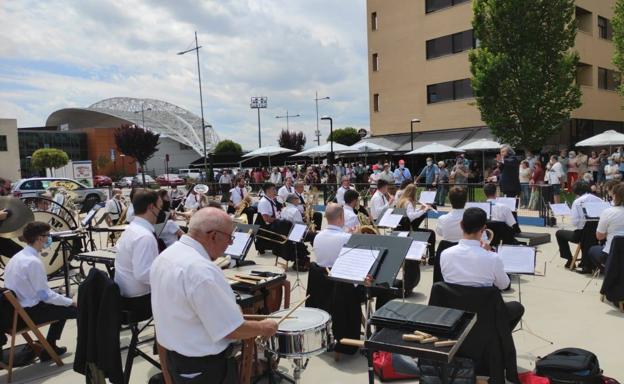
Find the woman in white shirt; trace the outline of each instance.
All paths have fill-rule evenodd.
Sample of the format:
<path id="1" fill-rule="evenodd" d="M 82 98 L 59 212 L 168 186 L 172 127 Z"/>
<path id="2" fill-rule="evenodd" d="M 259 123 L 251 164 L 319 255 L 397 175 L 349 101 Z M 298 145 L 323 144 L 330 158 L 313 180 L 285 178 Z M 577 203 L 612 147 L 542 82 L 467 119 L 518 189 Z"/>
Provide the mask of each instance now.
<path id="1" fill-rule="evenodd" d="M 588 253 L 594 268 L 605 266 L 608 262 L 608 257 L 610 253 L 612 240 L 616 236 L 624 236 L 624 184 L 620 183 L 613 188 L 612 196 L 613 202 L 613 207 L 607 209 L 601 213 L 596 233 L 596 237 L 599 241 L 606 240 L 605 246 L 597 245 L 591 247 Z"/>
<path id="2" fill-rule="evenodd" d="M 529 162 L 527 160 L 523 160 L 520 164 L 519 175 L 519 179 L 521 187 L 521 208 L 526 208 L 529 204 L 531 192 L 530 181 L 532 174 L 532 170 L 529 166 Z"/>
<path id="3" fill-rule="evenodd" d="M 619 168 L 617 163 L 616 162 L 614 157 L 610 157 L 612 158 L 609 158 L 608 163 L 605 167 L 604 169 L 605 173 L 605 179 L 608 180 L 612 180 L 618 178 L 619 174 Z"/>
<path id="4" fill-rule="evenodd" d="M 425 220 L 427 211 L 433 209 L 427 205 L 423 205 L 422 208 L 415 208 L 418 206 L 417 193 L 417 188 L 414 184 L 410 184 L 405 189 L 397 205 L 397 208 L 402 208 L 406 210 L 406 215 L 410 222 L 410 229 L 413 231 L 426 232 L 430 233 L 429 242 L 429 254 L 431 258 L 435 253 L 436 233 L 432 230 L 419 228 L 420 224 Z"/>
<path id="5" fill-rule="evenodd" d="M 407 187 L 412 183 L 412 180 L 411 179 L 407 179 L 402 182 L 396 192 L 395 191 L 394 201 L 398 203 L 402 196 L 402 195 Z"/>

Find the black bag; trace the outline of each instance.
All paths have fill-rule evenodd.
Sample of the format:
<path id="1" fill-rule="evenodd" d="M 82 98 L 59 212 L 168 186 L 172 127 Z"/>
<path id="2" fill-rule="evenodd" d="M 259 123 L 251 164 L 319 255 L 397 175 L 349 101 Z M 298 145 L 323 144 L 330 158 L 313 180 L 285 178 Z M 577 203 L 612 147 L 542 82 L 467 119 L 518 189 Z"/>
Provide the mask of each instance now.
<path id="1" fill-rule="evenodd" d="M 451 384 L 475 384 L 476 380 L 474 364 L 472 359 L 456 357 L 448 364 L 431 360 L 419 359 L 419 366 L 421 373 L 419 384 L 441 384 L 445 382 L 442 379 L 443 369 L 446 369 L 448 381 L 447 382 Z"/>
<path id="2" fill-rule="evenodd" d="M 552 384 L 602 384 L 602 370 L 600 369 L 598 360 L 595 354 L 586 350 L 575 348 L 565 348 L 556 351 L 536 361 L 536 374 L 550 379 Z"/>

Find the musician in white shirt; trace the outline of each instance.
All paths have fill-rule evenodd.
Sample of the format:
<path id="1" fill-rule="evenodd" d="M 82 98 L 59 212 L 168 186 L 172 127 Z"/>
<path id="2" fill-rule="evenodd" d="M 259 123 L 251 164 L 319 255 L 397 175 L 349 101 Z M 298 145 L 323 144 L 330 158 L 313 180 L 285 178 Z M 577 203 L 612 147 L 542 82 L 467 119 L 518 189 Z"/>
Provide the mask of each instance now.
<path id="1" fill-rule="evenodd" d="M 292 222 L 294 224 L 302 224 L 304 223 L 302 215 L 298 208 L 301 203 L 299 198 L 293 193 L 288 195 L 285 199 L 285 207 L 281 210 L 280 215 L 282 219 Z"/>
<path id="2" fill-rule="evenodd" d="M 199 208 L 201 200 L 201 196 L 192 188 L 190 192 L 187 196 L 184 203 L 184 208 L 187 210 L 195 210 Z"/>
<path id="3" fill-rule="evenodd" d="M 301 181 L 297 181 L 294 185 L 294 194 L 299 198 L 301 203 L 297 207 L 300 211 L 302 215 L 304 214 L 305 210 L 305 205 L 306 203 L 304 195 L 304 183 Z"/>
<path id="4" fill-rule="evenodd" d="M 436 233 L 445 240 L 451 242 L 457 242 L 463 238 L 463 232 L 460 224 L 462 220 L 467 199 L 467 193 L 464 188 L 455 186 L 450 189 L 449 194 L 449 200 L 451 204 L 452 210 L 448 213 L 439 217 L 436 228 Z"/>
<path id="5" fill-rule="evenodd" d="M 68 348 L 56 346 L 56 342 L 60 339 L 66 319 L 76 319 L 77 313 L 76 306 L 72 299 L 61 295 L 49 288 L 46 272 L 42 261 L 39 255 L 42 250 L 51 246 L 52 240 L 50 233 L 50 224 L 35 221 L 27 224 L 24 228 L 20 240 L 27 244 L 23 249 L 12 257 L 7 264 L 4 271 L 4 283 L 6 288 L 14 292 L 20 304 L 36 325 L 47 322 L 54 321 L 50 326 L 46 338 L 54 350 L 60 355 L 66 352 Z M 41 361 L 50 361 L 50 356 L 44 351 L 40 357 Z"/>
<path id="6" fill-rule="evenodd" d="M 592 269 L 599 268 L 607 265 L 608 261 L 608 257 L 611 252 L 613 238 L 617 236 L 624 236 L 624 184 L 620 183 L 613 188 L 611 193 L 613 206 L 603 211 L 600 217 L 596 233 L 597 240 L 602 241 L 606 239 L 604 247 L 600 245 L 595 245 L 591 247 L 588 253 L 592 265 Z M 614 257 L 618 253 L 617 251 L 612 253 Z"/>
<path id="7" fill-rule="evenodd" d="M 487 216 L 486 212 L 479 208 L 469 208 L 464 211 L 460 224 L 463 232 L 462 238 L 457 245 L 444 250 L 440 256 L 440 265 L 443 278 L 446 283 L 475 287 L 489 287 L 494 286 L 502 290 L 507 289 L 510 284 L 509 276 L 505 273 L 503 262 L 500 256 L 492 251 L 490 246 L 482 242 L 483 234 L 486 228 Z M 519 302 L 506 302 L 506 306 L 508 311 L 511 329 L 515 328 L 524 313 L 524 307 Z"/>
<path id="8" fill-rule="evenodd" d="M 112 190 L 112 198 L 106 201 L 105 210 L 107 214 L 106 220 L 109 226 L 118 224 L 119 217 L 125 208 L 124 201 L 123 203 L 122 193 L 121 189 L 116 188 Z"/>
<path id="9" fill-rule="evenodd" d="M 254 224 L 259 225 L 264 229 L 271 231 L 271 228 L 274 222 L 280 218 L 279 208 L 275 200 L 276 194 L 276 188 L 274 183 L 265 183 L 262 188 L 263 190 L 263 195 L 260 199 L 257 206 L 258 214 L 256 217 Z M 263 255 L 266 249 L 272 249 L 273 243 L 263 239 L 255 238 L 255 244 L 256 250 Z"/>
<path id="10" fill-rule="evenodd" d="M 418 206 L 417 193 L 417 188 L 415 184 L 410 184 L 405 189 L 400 199 L 397 204 L 397 208 L 405 209 L 405 213 L 410 223 L 408 230 L 423 232 L 429 232 L 428 247 L 428 252 L 432 258 L 435 254 L 436 234 L 432 229 L 419 228 L 420 224 L 426 219 L 427 212 L 433 208 L 428 205 L 424 205 L 420 208 L 415 208 Z"/>
<path id="11" fill-rule="evenodd" d="M 570 242 L 576 244 L 580 243 L 582 236 L 582 231 L 586 222 L 585 215 L 583 211 L 583 204 L 589 202 L 602 202 L 602 200 L 591 193 L 591 188 L 588 183 L 581 181 L 577 181 L 572 188 L 577 197 L 574 201 L 571 207 L 571 222 L 576 230 L 557 230 L 556 237 L 559 248 L 560 257 L 567 260 L 565 267 L 570 268 L 572 261 L 572 255 L 569 244 Z M 585 268 L 586 273 L 589 267 L 583 260 L 580 265 Z"/>
<path id="12" fill-rule="evenodd" d="M 511 209 L 507 206 L 496 202 L 496 195 L 497 187 L 495 183 L 489 183 L 484 186 L 484 193 L 486 196 L 487 200 L 491 205 L 491 220 L 494 221 L 504 222 L 508 227 L 513 228 L 517 223 Z"/>
<path id="13" fill-rule="evenodd" d="M 150 274 L 152 285 L 152 304 L 158 341 L 167 351 L 167 361 L 174 383 L 198 382 L 209 383 L 237 382 L 238 373 L 230 346 L 234 340 L 254 338 L 258 336 L 269 337 L 276 333 L 278 326 L 274 320 L 248 321 L 244 319 L 234 293 L 220 268 L 213 263 L 232 242 L 233 222 L 224 211 L 214 208 L 204 208 L 195 213 L 190 221 L 188 234 L 162 253 L 153 264 Z"/>
<path id="14" fill-rule="evenodd" d="M 373 219 L 377 220 L 381 214 L 384 210 L 392 205 L 394 198 L 388 195 L 388 182 L 382 178 L 377 181 L 377 189 L 370 202 L 370 208 Z"/>
<path id="15" fill-rule="evenodd" d="M 227 213 L 234 214 L 239 207 L 240 207 L 244 200 L 251 202 L 251 198 L 245 186 L 245 181 L 243 177 L 238 177 L 236 180 L 236 186 L 229 191 L 229 199 Z M 253 217 L 257 210 L 249 203 L 249 204 L 242 212 L 246 215 L 247 219 L 247 223 L 251 224 L 253 221 Z"/>
<path id="16" fill-rule="evenodd" d="M 288 195 L 294 192 L 293 182 L 292 178 L 286 178 L 285 181 L 284 185 L 278 190 L 278 201 L 281 203 L 285 203 L 286 199 Z"/>
<path id="17" fill-rule="evenodd" d="M 325 229 L 321 230 L 316 236 L 313 243 L 314 251 L 316 262 L 320 267 L 326 267 L 331 268 L 338 257 L 340 253 L 341 248 L 347 243 L 351 236 L 351 234 L 344 232 L 343 228 L 345 224 L 344 218 L 343 207 L 335 203 L 329 203 L 325 211 L 325 216 L 328 224 Z"/>
<path id="18" fill-rule="evenodd" d="M 137 312 L 137 317 L 146 319 L 151 316 L 150 295 L 151 290 L 149 276 L 151 265 L 159 254 L 154 226 L 162 209 L 163 202 L 156 191 L 143 189 L 136 192 L 132 201 L 135 211 L 135 217 L 127 228 L 122 234 L 117 244 L 117 253 L 115 259 L 115 273 L 114 280 L 119 286 L 122 299 L 122 308 Z"/>
<path id="19" fill-rule="evenodd" d="M 359 204 L 359 193 L 354 190 L 347 190 L 344 195 L 344 203 L 343 207 L 344 217 L 344 227 L 345 231 L 350 232 L 355 232 L 360 226 L 360 222 L 356 210 Z"/>
<path id="20" fill-rule="evenodd" d="M 343 176 L 341 179 L 341 186 L 337 189 L 336 194 L 336 200 L 338 204 L 343 205 L 345 204 L 345 201 L 344 196 L 346 191 L 353 189 L 350 185 L 350 180 L 348 176 Z"/>

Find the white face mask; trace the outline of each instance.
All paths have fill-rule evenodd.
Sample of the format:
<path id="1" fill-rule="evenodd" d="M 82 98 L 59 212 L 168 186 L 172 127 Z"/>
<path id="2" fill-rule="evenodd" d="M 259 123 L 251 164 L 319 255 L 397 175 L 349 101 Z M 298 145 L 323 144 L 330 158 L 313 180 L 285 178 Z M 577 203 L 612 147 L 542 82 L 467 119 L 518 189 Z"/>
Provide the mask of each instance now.
<path id="1" fill-rule="evenodd" d="M 400 169 L 403 169 L 404 167 L 403 163 L 402 165 L 401 163 L 399 166 Z"/>
<path id="2" fill-rule="evenodd" d="M 427 161 L 427 165 L 430 166 L 433 164 L 431 161 Z"/>

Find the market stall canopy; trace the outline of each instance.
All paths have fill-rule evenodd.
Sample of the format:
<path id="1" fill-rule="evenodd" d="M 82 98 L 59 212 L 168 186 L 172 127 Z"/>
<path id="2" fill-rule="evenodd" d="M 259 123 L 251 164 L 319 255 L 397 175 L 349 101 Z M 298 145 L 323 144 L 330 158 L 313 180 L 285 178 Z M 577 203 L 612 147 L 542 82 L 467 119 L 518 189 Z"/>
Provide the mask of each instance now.
<path id="1" fill-rule="evenodd" d="M 406 153 L 406 155 L 429 154 L 445 153 L 452 152 L 466 152 L 463 150 L 446 145 L 437 143 L 432 143 Z"/>
<path id="2" fill-rule="evenodd" d="M 575 145 L 578 147 L 598 147 L 603 146 L 624 145 L 624 134 L 612 130 L 607 131 L 579 142 Z"/>
<path id="3" fill-rule="evenodd" d="M 501 148 L 501 144 L 495 141 L 490 140 L 486 139 L 481 139 L 463 145 L 457 148 L 465 151 L 477 151 L 496 150 Z"/>
<path id="4" fill-rule="evenodd" d="M 292 156 L 293 157 L 314 157 L 323 156 L 331 152 L 331 143 L 326 143 L 326 144 L 305 150 L 299 153 Z M 350 151 L 350 147 L 337 143 L 333 143 L 333 153 L 341 153 Z"/>
<path id="5" fill-rule="evenodd" d="M 268 146 L 264 147 L 261 147 L 255 150 L 243 155 L 242 157 L 254 157 L 269 156 L 267 157 L 274 156 L 280 154 L 286 153 L 295 152 L 294 150 L 277 146 Z"/>
<path id="6" fill-rule="evenodd" d="M 395 151 L 391 148 L 390 148 L 377 144 L 371 142 L 361 141 L 357 143 L 350 146 L 349 152 L 360 153 L 370 153 L 391 152 Z"/>

